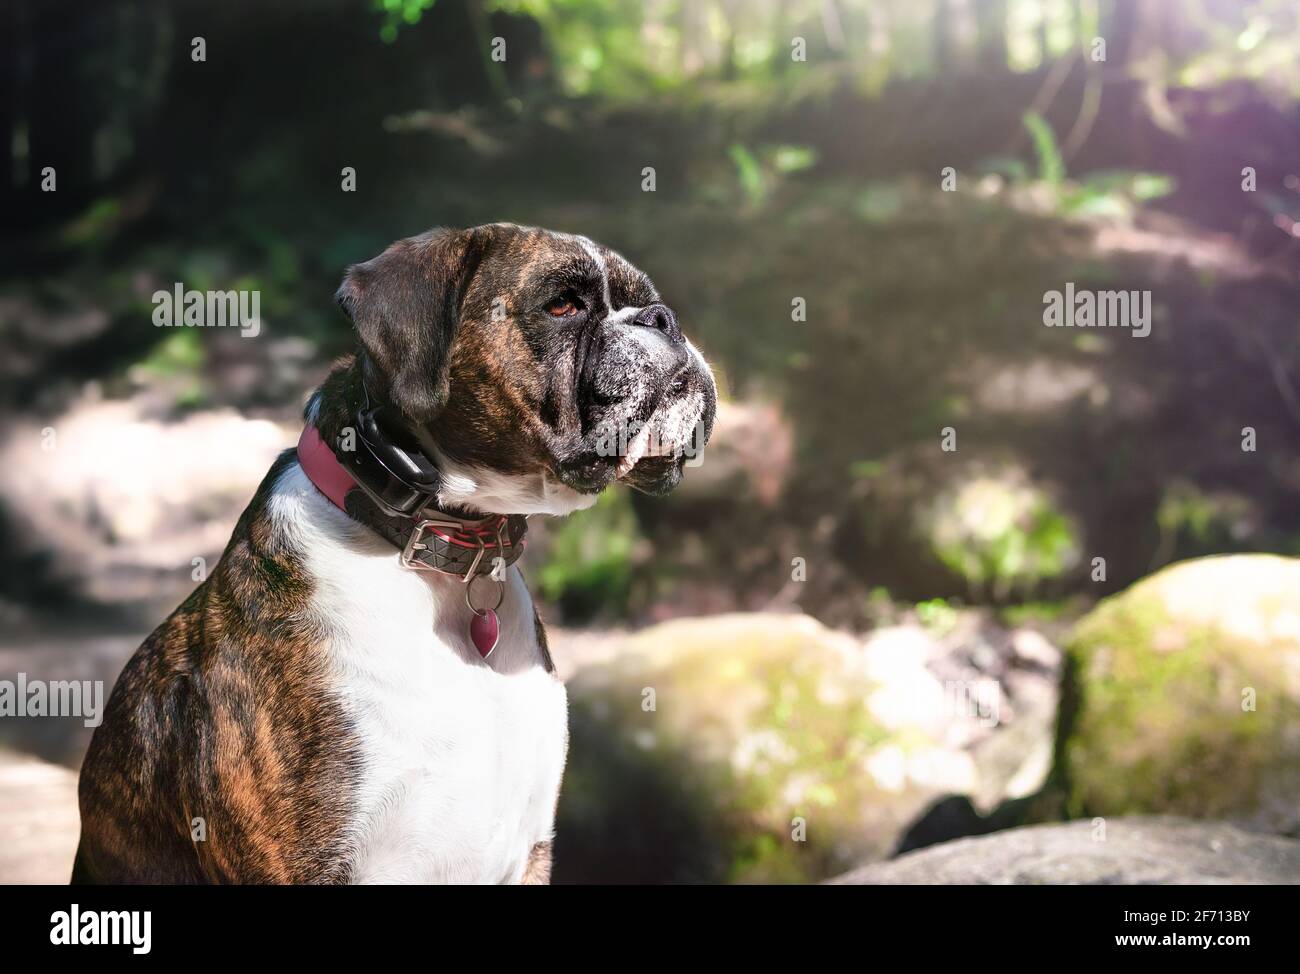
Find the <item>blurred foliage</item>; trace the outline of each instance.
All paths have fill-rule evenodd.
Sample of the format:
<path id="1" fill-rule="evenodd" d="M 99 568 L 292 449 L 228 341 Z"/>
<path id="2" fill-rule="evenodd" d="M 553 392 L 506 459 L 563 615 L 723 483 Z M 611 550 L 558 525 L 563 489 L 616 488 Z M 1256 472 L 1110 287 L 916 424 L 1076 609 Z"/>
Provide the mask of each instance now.
<path id="1" fill-rule="evenodd" d="M 591 509 L 577 512 L 562 521 L 557 521 L 549 535 L 546 559 L 537 566 L 534 577 L 544 598 L 559 605 L 567 618 L 589 619 L 600 611 L 620 616 L 625 613 L 631 588 L 633 560 L 641 536 L 628 492 L 616 490 L 604 493 Z"/>
<path id="2" fill-rule="evenodd" d="M 1175 190 L 1175 179 L 1165 174 L 1128 171 L 1094 171 L 1074 180 L 1069 180 L 1063 155 L 1051 125 L 1037 112 L 1027 112 L 1022 120 L 1031 137 L 1037 166 L 1037 180 L 1054 210 L 1068 216 L 1130 219 L 1138 205 L 1167 196 Z M 995 160 L 989 168 L 1002 170 L 1011 176 L 1013 186 L 1031 186 L 1035 183 L 1019 160 Z"/>
<path id="3" fill-rule="evenodd" d="M 1247 78 L 1285 84 L 1293 94 L 1300 91 L 1300 62 L 1296 57 L 1297 39 L 1300 35 L 1300 8 L 1291 0 L 1254 0 L 1237 3 L 1211 3 L 1202 1 L 1185 4 L 1184 14 L 1201 41 L 1198 47 L 1185 55 L 1176 65 L 1176 78 L 1181 83 L 1194 86 L 1211 84 L 1227 78 Z"/>
<path id="4" fill-rule="evenodd" d="M 554 545 L 535 580 L 572 620 L 644 612 L 697 596 L 711 606 L 776 595 L 791 546 L 823 528 L 839 538 L 800 603 L 842 624 L 874 617 L 868 592 L 880 586 L 942 625 L 941 599 L 1053 601 L 1072 591 L 1095 593 L 1078 553 L 1106 549 L 1112 590 L 1173 557 L 1254 546 L 1290 550 L 1300 541 L 1288 472 L 1204 449 L 1250 418 L 1266 443 L 1294 442 L 1295 289 L 1274 276 L 1266 287 L 1238 268 L 1278 264 L 1300 215 L 1293 151 L 1295 108 L 1276 96 L 1295 81 L 1296 12 L 1283 2 L 1054 0 L 880 0 L 316 0 L 309 18 L 299 0 L 213 8 L 105 0 L 60 18 L 48 5 L 24 4 L 23 29 L 3 37 L 8 62 L 31 63 L 30 79 L 13 75 L 3 177 L 13 192 L 0 332 L 11 349 L 3 392 L 25 409 L 55 414 L 90 381 L 114 397 L 161 389 L 183 407 L 208 403 L 293 418 L 327 360 L 352 348 L 353 333 L 330 299 L 344 268 L 427 226 L 505 219 L 582 232 L 618 248 L 650 273 L 711 359 L 732 402 L 776 404 L 797 453 L 774 479 L 788 524 L 771 526 L 771 509 L 742 493 L 746 475 L 774 458 L 753 456 L 727 487 L 738 499 L 692 498 L 695 476 L 670 500 L 640 506 L 618 493 L 554 529 Z M 1152 289 L 1162 329 L 1148 343 L 1037 328 L 1043 291 L 1064 282 Z M 192 289 L 259 289 L 266 330 L 257 344 L 147 327 L 149 293 L 180 280 Z M 999 486 L 1009 503 L 981 524 L 937 509 L 976 489 L 948 466 L 911 462 L 942 426 L 959 421 L 977 457 L 1004 449 L 1034 480 Z M 202 34 L 221 70 L 196 70 L 182 39 Z M 1241 157 L 1259 161 L 1259 193 L 1239 193 Z M 58 193 L 35 192 L 43 159 L 58 162 Z M 82 60 L 51 56 L 75 46 L 70 26 L 97 40 Z M 657 168 L 658 192 L 639 191 L 643 166 Z M 343 166 L 356 170 L 357 192 L 339 191 Z M 807 321 L 791 321 L 791 296 L 807 300 Z M 1242 234 L 1240 254 L 1212 234 Z M 942 192 L 939 173 L 952 166 L 957 186 Z M 491 59 L 495 38 L 506 41 L 506 61 Z M 1028 387 L 1042 402 L 1015 400 Z"/>
<path id="5" fill-rule="evenodd" d="M 387 43 L 393 43 L 397 38 L 401 26 L 418 24 L 427 10 L 433 6 L 436 0 L 373 0 L 375 8 L 383 13 L 383 20 L 380 29 L 380 36 Z"/>
<path id="6" fill-rule="evenodd" d="M 981 0 L 959 5 L 946 0 L 661 0 L 643 3 L 614 0 L 484 0 L 475 7 L 484 15 L 496 12 L 531 18 L 541 26 L 568 93 L 627 99 L 679 88 L 702 78 L 795 86 L 809 81 L 789 69 L 796 39 L 803 41 L 806 62 L 853 64 L 861 86 L 878 92 L 889 80 L 1000 66 L 1023 72 L 1077 52 L 1096 57 L 1095 39 L 1106 39 L 1105 63 L 1131 67 L 1149 80 L 1206 86 L 1234 76 L 1263 80 L 1300 92 L 1300 70 L 1294 55 L 1300 35 L 1300 11 L 1291 0 Z M 370 0 L 379 16 L 379 33 L 385 42 L 395 42 L 400 30 L 418 25 L 437 0 Z"/>
<path id="7" fill-rule="evenodd" d="M 1032 138 L 1038 165 L 1039 178 L 1051 186 L 1058 186 L 1065 177 L 1065 169 L 1063 160 L 1050 125 L 1037 112 L 1029 112 L 1024 115 L 1024 123 Z"/>
<path id="8" fill-rule="evenodd" d="M 1014 476 L 985 474 L 964 482 L 936 499 L 929 517 L 930 542 L 942 563 L 966 580 L 973 594 L 1004 600 L 1015 590 L 1028 591 L 1038 581 L 1056 577 L 1075 566 L 1080 554 L 1076 529 L 1046 493 Z"/>
<path id="9" fill-rule="evenodd" d="M 1080 605 L 1067 599 L 1056 601 L 1031 601 L 1012 606 L 1007 606 L 999 611 L 998 616 L 1005 624 L 1012 627 L 1031 626 L 1040 626 L 1066 618 L 1079 611 Z"/>
<path id="10" fill-rule="evenodd" d="M 191 329 L 167 329 L 166 335 L 140 363 L 142 369 L 157 376 L 168 378 L 180 374 L 192 374 L 200 368 L 204 360 L 204 348 L 199 331 Z"/>
<path id="11" fill-rule="evenodd" d="M 728 154 L 736 168 L 736 177 L 748 210 L 753 211 L 762 207 L 786 176 L 810 168 L 816 162 L 816 151 L 812 147 L 787 145 L 765 146 L 755 152 L 739 142 L 728 146 Z"/>
<path id="12" fill-rule="evenodd" d="M 916 603 L 915 610 L 918 618 L 923 626 L 941 637 L 951 631 L 956 624 L 958 615 L 956 610 L 943 598 L 934 598 Z"/>
<path id="13" fill-rule="evenodd" d="M 1174 551 L 1203 554 L 1247 549 L 1255 527 L 1255 515 L 1249 496 L 1225 490 L 1210 491 L 1184 480 L 1176 480 L 1164 490 L 1155 515 L 1160 534 L 1159 545 L 1153 559 L 1153 566 L 1168 560 Z"/>
<path id="14" fill-rule="evenodd" d="M 1082 217 L 1094 217 L 1131 218 L 1139 204 L 1169 195 L 1175 188 L 1173 178 L 1159 174 L 1136 172 L 1098 172 L 1090 175 L 1075 184 L 1067 183 L 1060 195 L 1060 209 L 1065 214 Z"/>

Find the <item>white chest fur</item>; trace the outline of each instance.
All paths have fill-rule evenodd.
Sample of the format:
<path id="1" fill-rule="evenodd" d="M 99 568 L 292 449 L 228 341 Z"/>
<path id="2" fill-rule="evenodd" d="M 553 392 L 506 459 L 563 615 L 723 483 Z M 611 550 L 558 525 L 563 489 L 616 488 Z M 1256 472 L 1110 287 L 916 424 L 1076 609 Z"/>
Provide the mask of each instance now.
<path id="1" fill-rule="evenodd" d="M 300 549 L 316 586 L 312 611 L 329 644 L 339 695 L 354 716 L 364 762 L 356 818 L 351 825 L 354 880 L 365 883 L 494 883 L 519 881 L 533 845 L 550 838 L 567 745 L 566 695 L 562 684 L 545 670 L 536 635 L 531 600 L 518 569 L 511 568 L 500 610 L 501 634 L 497 650 L 484 662 L 470 641 L 463 584 L 454 578 L 402 569 L 394 549 L 333 507 L 293 464 L 279 480 L 270 508 L 277 526 Z"/>

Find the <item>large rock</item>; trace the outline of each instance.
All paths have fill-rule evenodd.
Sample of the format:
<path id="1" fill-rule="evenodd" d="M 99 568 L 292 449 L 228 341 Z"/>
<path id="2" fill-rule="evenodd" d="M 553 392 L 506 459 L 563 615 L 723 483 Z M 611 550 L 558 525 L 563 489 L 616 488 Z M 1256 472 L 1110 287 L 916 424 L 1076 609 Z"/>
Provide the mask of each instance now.
<path id="1" fill-rule="evenodd" d="M 882 629 L 864 641 L 828 629 L 805 615 L 752 614 L 677 620 L 632 635 L 605 659 L 582 667 L 571 681 L 571 757 L 559 806 L 556 881 L 627 882 L 805 882 L 827 878 L 855 863 L 891 855 L 929 805 L 947 794 L 969 795 L 982 809 L 1019 789 L 1034 791 L 1048 771 L 1054 701 L 1029 692 L 1028 656 L 1050 669 L 1055 650 L 1023 637 L 1002 639 L 1000 646 L 963 635 L 960 652 L 916 626 Z M 1005 700 L 977 691 L 966 656 L 1008 667 L 997 680 Z M 1017 724 L 1037 729 L 1000 748 L 994 738 Z M 1037 682 L 1053 685 L 1050 672 Z"/>
<path id="2" fill-rule="evenodd" d="M 1079 623 L 1067 642 L 1074 673 L 1063 710 L 1057 769 L 1071 816 L 1169 813 L 1199 818 L 1221 818 L 1259 829 L 1300 836 L 1300 560 L 1260 555 L 1203 558 L 1171 566 L 1105 602 Z"/>
<path id="3" fill-rule="evenodd" d="M 1229 825 L 1167 818 L 1108 819 L 1103 823 L 1080 822 L 1013 829 L 989 836 L 953 841 L 861 868 L 833 880 L 838 884 L 870 885 L 981 884 L 1300 884 L 1300 842 L 1245 832 Z"/>

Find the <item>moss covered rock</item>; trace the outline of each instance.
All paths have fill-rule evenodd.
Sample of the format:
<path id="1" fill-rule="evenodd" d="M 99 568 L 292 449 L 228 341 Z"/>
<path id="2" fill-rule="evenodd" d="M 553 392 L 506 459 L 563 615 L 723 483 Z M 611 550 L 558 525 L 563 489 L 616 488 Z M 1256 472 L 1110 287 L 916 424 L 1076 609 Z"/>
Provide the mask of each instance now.
<path id="1" fill-rule="evenodd" d="M 631 637 L 610 662 L 584 667 L 570 683 L 570 762 L 559 807 L 556 881 L 693 882 L 800 882 L 824 879 L 854 864 L 890 854 L 903 830 L 935 796 L 974 781 L 970 756 L 939 746 L 944 689 L 917 662 L 904 688 L 910 707 L 881 690 L 901 686 L 856 639 L 831 631 L 805 616 L 754 614 L 679 620 L 654 627 Z"/>
<path id="2" fill-rule="evenodd" d="M 1199 559 L 1173 565 L 1103 603 L 1076 626 L 1067 644 L 1071 668 L 1057 750 L 1057 772 L 1073 815 L 1172 813 L 1201 818 L 1221 818 L 1285 834 L 1300 835 L 1300 560 L 1266 555 L 1241 555 Z"/>

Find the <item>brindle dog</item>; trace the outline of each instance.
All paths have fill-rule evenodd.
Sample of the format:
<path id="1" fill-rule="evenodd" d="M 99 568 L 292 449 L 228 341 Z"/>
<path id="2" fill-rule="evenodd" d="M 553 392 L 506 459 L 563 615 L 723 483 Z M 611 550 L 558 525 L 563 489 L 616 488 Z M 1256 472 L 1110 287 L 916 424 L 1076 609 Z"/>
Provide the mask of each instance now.
<path id="1" fill-rule="evenodd" d="M 544 632 L 516 566 L 502 584 L 500 645 L 485 659 L 466 634 L 472 616 L 461 579 L 403 568 L 391 544 L 330 502 L 312 483 L 294 451 L 283 453 L 263 481 L 212 574 L 136 651 L 116 684 L 83 766 L 80 783 L 82 830 L 72 881 L 118 883 L 547 882 L 550 870 L 550 838 L 567 743 L 564 688 L 553 675 Z M 656 495 L 678 484 L 688 453 L 708 439 L 717 400 L 712 374 L 646 276 L 613 251 L 580 237 L 499 223 L 462 231 L 440 230 L 396 243 L 375 259 L 351 268 L 336 298 L 357 328 L 358 352 L 337 365 L 308 403 L 306 418 L 336 453 L 366 403 L 381 402 L 441 474 L 432 505 L 460 516 L 562 514 L 587 506 L 615 479 Z"/>

